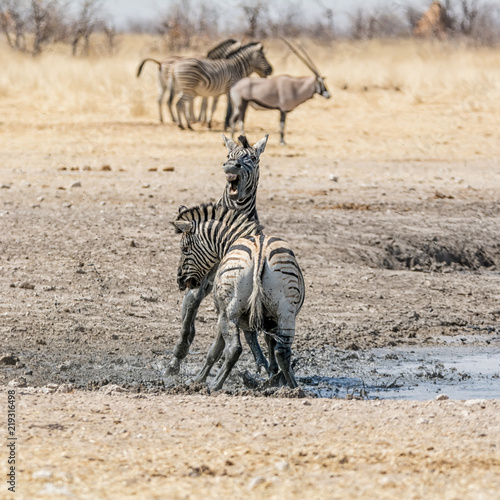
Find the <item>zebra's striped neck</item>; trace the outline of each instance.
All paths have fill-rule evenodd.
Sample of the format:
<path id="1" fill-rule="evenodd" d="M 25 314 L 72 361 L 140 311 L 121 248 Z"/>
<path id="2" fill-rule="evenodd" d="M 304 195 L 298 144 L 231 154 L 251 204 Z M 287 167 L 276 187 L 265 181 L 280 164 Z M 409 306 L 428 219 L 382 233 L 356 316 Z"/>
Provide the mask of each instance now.
<path id="1" fill-rule="evenodd" d="M 205 276 L 214 265 L 223 258 L 232 244 L 239 238 L 249 235 L 257 235 L 262 233 L 262 227 L 257 220 L 249 218 L 247 214 L 231 209 L 227 209 L 217 204 L 210 203 L 197 206 L 192 208 L 181 210 L 174 223 L 178 231 L 183 233 L 181 244 L 185 261 L 189 261 L 190 268 L 189 272 L 201 279 Z"/>
<path id="2" fill-rule="evenodd" d="M 230 198 L 229 192 L 229 188 L 227 186 L 222 197 L 219 201 L 220 206 L 224 207 L 226 209 L 231 210 L 235 210 L 245 215 L 249 218 L 258 221 L 258 216 L 256 206 L 256 187 L 254 192 L 248 197 L 242 200 L 234 200 Z"/>

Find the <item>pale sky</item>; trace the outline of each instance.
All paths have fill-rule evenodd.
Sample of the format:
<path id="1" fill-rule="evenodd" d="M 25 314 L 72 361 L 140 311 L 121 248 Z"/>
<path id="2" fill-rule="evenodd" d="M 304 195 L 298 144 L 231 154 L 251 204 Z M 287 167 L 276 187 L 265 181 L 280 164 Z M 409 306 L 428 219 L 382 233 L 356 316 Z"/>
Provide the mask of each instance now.
<path id="1" fill-rule="evenodd" d="M 369 10 L 380 6 L 402 10 L 409 5 L 424 10 L 433 0 L 290 0 L 267 0 L 266 4 L 272 17 L 279 18 L 281 7 L 288 5 L 295 5 L 302 6 L 304 12 L 310 11 L 313 18 L 327 8 L 331 8 L 334 13 L 334 24 L 339 27 L 348 25 L 349 14 L 354 12 L 360 7 Z M 175 2 L 167 0 L 102 0 L 103 9 L 113 21 L 118 29 L 126 27 L 129 19 L 141 21 L 150 21 L 156 19 L 167 11 L 169 6 Z M 241 5 L 245 5 L 245 0 L 204 0 L 209 5 L 214 5 L 221 10 L 221 21 L 225 23 L 231 21 L 236 22 L 241 20 L 242 12 Z M 198 0 L 191 0 L 191 5 L 195 6 Z M 254 1 L 246 2 L 252 6 Z M 491 3 L 500 3 L 500 0 L 497 0 Z"/>

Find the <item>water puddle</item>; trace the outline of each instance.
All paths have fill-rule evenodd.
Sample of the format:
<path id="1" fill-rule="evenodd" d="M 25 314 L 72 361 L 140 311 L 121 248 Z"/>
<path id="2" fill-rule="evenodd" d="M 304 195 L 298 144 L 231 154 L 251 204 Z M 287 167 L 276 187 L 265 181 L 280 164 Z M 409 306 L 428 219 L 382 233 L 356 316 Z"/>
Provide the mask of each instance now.
<path id="1" fill-rule="evenodd" d="M 348 396 L 367 398 L 421 400 L 433 399 L 440 394 L 445 394 L 451 399 L 471 399 L 476 398 L 489 399 L 500 398 L 500 349 L 499 345 L 471 346 L 444 345 L 436 347 L 410 349 L 406 348 L 386 348 L 360 352 L 340 351 L 331 348 L 317 352 L 301 353 L 296 371 L 301 386 L 321 397 L 344 397 Z"/>

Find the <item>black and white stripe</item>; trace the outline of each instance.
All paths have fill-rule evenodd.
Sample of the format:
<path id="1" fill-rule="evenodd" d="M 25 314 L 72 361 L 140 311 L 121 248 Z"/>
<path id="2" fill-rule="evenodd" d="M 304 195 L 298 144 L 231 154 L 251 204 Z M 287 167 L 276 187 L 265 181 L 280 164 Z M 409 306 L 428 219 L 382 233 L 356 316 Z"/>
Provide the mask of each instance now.
<path id="1" fill-rule="evenodd" d="M 227 181 L 225 189 L 222 196 L 217 203 L 217 208 L 233 209 L 258 223 L 256 197 L 259 178 L 259 168 L 260 156 L 265 149 L 268 139 L 267 135 L 251 147 L 245 136 L 239 136 L 240 145 L 223 136 L 228 152 L 227 160 L 223 166 Z M 169 363 L 169 373 L 174 374 L 179 372 L 181 360 L 185 358 L 194 339 L 196 331 L 195 326 L 196 317 L 200 304 L 211 291 L 213 286 L 213 281 L 219 262 L 215 260 L 212 269 L 199 284 L 199 288 L 191 288 L 187 290 L 183 300 L 180 336 L 174 348 L 172 357 Z M 264 355 L 258 342 L 256 332 L 245 331 L 245 336 L 254 356 L 258 371 L 263 368 L 267 371 L 274 370 L 274 365 L 270 366 Z M 185 208 L 180 206 L 180 212 Z"/>
<path id="2" fill-rule="evenodd" d="M 183 115 L 189 129 L 191 126 L 185 112 L 185 104 L 197 95 L 208 97 L 213 96 L 228 95 L 231 86 L 242 78 L 249 76 L 253 72 L 257 72 L 262 78 L 272 73 L 272 68 L 264 55 L 262 43 L 258 42 L 248 44 L 229 55 L 226 59 L 212 60 L 206 59 L 188 58 L 177 61 L 173 66 L 172 74 L 176 87 L 179 91 L 179 99 L 176 105 L 180 128 L 184 128 L 182 118 Z M 214 109 L 212 106 L 211 114 L 207 125 L 210 127 Z"/>
<path id="3" fill-rule="evenodd" d="M 240 213 L 210 204 L 183 210 L 173 224 L 182 235 L 181 246 L 182 255 L 178 271 L 178 283 L 181 290 L 187 287 L 197 287 L 217 261 L 221 261 L 214 278 L 214 297 L 219 316 L 218 323 L 218 336 L 207 356 L 206 363 L 195 380 L 199 382 L 205 381 L 213 365 L 220 356 L 226 344 L 225 358 L 222 366 L 211 385 L 212 389 L 220 389 L 240 355 L 242 350 L 239 335 L 239 330 L 264 330 L 272 340 L 271 359 L 275 354 L 277 363 L 290 387 L 298 386 L 291 368 L 291 347 L 295 333 L 295 319 L 303 304 L 305 295 L 304 280 L 293 251 L 287 243 L 280 238 L 261 234 L 261 227 L 257 222 Z"/>
<path id="4" fill-rule="evenodd" d="M 180 56 L 172 56 L 165 60 L 159 61 L 153 58 L 147 58 L 142 61 L 137 70 L 137 77 L 139 77 L 146 62 L 155 62 L 158 66 L 158 85 L 159 93 L 157 99 L 159 110 L 159 120 L 163 123 L 163 118 L 162 105 L 164 96 L 167 89 L 169 95 L 167 103 L 169 112 L 172 120 L 175 124 L 178 121 L 174 115 L 172 108 L 172 104 L 175 93 L 174 83 L 172 75 L 172 71 L 174 64 L 184 58 Z M 220 43 L 208 52 L 207 51 L 206 59 L 220 59 L 225 58 L 237 50 L 241 46 L 240 42 L 233 39 L 227 39 Z M 190 117 L 194 119 L 193 99 L 190 102 Z M 205 114 L 207 105 L 206 98 L 203 98 L 202 111 L 205 109 Z"/>

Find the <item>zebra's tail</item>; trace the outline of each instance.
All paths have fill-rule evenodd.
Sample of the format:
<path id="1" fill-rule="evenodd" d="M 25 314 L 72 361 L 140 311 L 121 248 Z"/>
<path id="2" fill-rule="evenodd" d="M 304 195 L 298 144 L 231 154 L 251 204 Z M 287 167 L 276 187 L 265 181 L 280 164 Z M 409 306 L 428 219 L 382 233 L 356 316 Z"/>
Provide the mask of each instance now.
<path id="1" fill-rule="evenodd" d="M 260 242 L 259 251 L 254 253 L 253 287 L 248 304 L 250 312 L 249 323 L 250 328 L 255 331 L 258 331 L 262 329 L 263 315 L 262 292 L 263 294 L 262 277 L 265 262 L 265 258 L 263 258 L 263 250 L 262 245 L 264 236 L 259 236 Z"/>
<path id="2" fill-rule="evenodd" d="M 143 67 L 146 62 L 150 61 L 155 63 L 159 65 L 157 66 L 161 66 L 161 62 L 155 59 L 149 58 L 147 58 L 143 60 L 138 68 L 136 77 L 139 77 L 141 73 Z"/>

